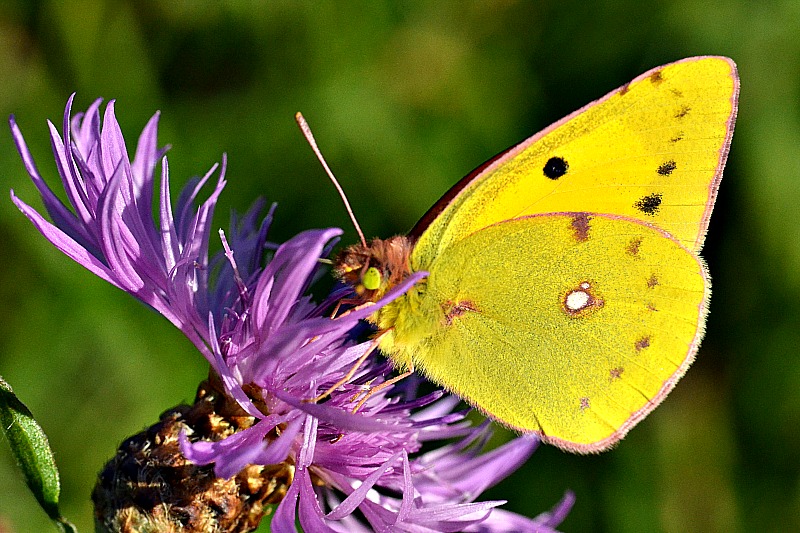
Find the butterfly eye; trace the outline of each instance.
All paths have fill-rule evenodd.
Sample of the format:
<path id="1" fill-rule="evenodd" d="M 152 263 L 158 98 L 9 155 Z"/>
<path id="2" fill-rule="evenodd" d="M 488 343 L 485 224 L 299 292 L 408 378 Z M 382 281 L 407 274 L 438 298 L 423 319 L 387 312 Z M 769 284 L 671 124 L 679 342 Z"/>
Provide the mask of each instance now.
<path id="1" fill-rule="evenodd" d="M 375 290 L 379 288 L 381 283 L 381 274 L 379 270 L 374 267 L 370 267 L 364 274 L 362 279 L 362 283 L 365 289 L 370 290 Z"/>

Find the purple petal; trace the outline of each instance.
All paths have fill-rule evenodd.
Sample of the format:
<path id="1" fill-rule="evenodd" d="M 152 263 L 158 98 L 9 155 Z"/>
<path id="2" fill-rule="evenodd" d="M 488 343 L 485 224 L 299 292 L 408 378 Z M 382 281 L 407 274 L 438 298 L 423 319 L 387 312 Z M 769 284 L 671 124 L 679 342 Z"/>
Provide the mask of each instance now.
<path id="1" fill-rule="evenodd" d="M 16 196 L 12 189 L 11 194 L 12 201 L 31 222 L 38 231 L 59 250 L 94 274 L 115 286 L 122 288 L 105 265 L 69 236 L 60 229 L 46 220 L 34 210 Z"/>
<path id="2" fill-rule="evenodd" d="M 128 155 L 123 135 L 114 114 L 115 101 L 111 100 L 107 104 L 103 121 L 100 140 L 102 169 L 105 175 L 110 176 L 115 173 L 121 164 L 129 166 Z"/>
<path id="3" fill-rule="evenodd" d="M 393 470 L 392 466 L 401 456 L 402 452 L 397 452 L 372 472 L 369 476 L 362 480 L 360 486 L 354 490 L 334 509 L 325 517 L 331 520 L 338 520 L 350 514 L 361 505 L 368 493 L 381 477 L 386 473 Z"/>
<path id="4" fill-rule="evenodd" d="M 282 391 L 270 391 L 284 402 L 312 416 L 343 430 L 369 433 L 379 431 L 388 431 L 395 432 L 412 431 L 411 427 L 395 422 L 381 421 L 381 419 L 367 416 L 335 407 L 330 407 L 325 404 L 306 403 L 302 400 Z"/>
<path id="5" fill-rule="evenodd" d="M 239 405 L 249 414 L 257 418 L 261 418 L 264 416 L 252 402 L 243 390 L 239 381 L 225 361 L 222 356 L 214 323 L 213 315 L 209 314 L 209 335 L 212 344 L 211 349 L 214 358 L 211 362 L 212 366 L 222 381 L 227 393 L 236 400 Z"/>
<path id="6" fill-rule="evenodd" d="M 308 471 L 304 469 L 298 473 L 298 475 L 292 484 L 300 484 L 300 490 L 299 511 L 298 516 L 304 533 L 337 533 L 337 530 L 331 528 L 325 522 L 323 513 L 319 505 Z"/>
<path id="7" fill-rule="evenodd" d="M 490 452 L 479 455 L 471 459 L 458 461 L 454 460 L 448 466 L 447 472 L 444 476 L 452 487 L 465 494 L 476 497 L 487 489 L 506 477 L 524 463 L 535 450 L 539 443 L 537 438 L 526 436 L 521 436 Z"/>
<path id="8" fill-rule="evenodd" d="M 252 463 L 263 465 L 277 464 L 286 460 L 288 456 L 297 435 L 303 424 L 305 417 L 299 417 L 290 422 L 277 439 L 271 442 L 261 454 L 255 457 Z"/>
<path id="9" fill-rule="evenodd" d="M 561 501 L 549 512 L 543 513 L 536 517 L 535 521 L 538 523 L 548 527 L 556 527 L 565 519 L 575 502 L 575 494 L 571 491 L 567 491 Z"/>
<path id="10" fill-rule="evenodd" d="M 398 513 L 397 520 L 398 523 L 405 522 L 409 517 L 414 507 L 413 504 L 418 495 L 413 484 L 407 453 L 403 453 L 402 457 L 403 475 L 403 481 L 402 502 Z"/>
<path id="11" fill-rule="evenodd" d="M 301 233 L 280 247 L 262 275 L 262 281 L 255 289 L 252 311 L 254 325 L 265 336 L 269 336 L 278 325 L 283 323 L 293 304 L 304 289 L 310 273 L 316 267 L 323 248 L 330 239 L 342 233 L 337 227 L 325 230 L 312 230 Z M 280 279 L 281 283 L 266 291 L 263 283 L 271 278 Z"/>
<path id="12" fill-rule="evenodd" d="M 304 427 L 303 444 L 297 458 L 297 464 L 298 468 L 304 469 L 311 465 L 314 457 L 316 446 L 316 437 L 318 425 L 318 420 L 308 415 L 307 414 L 305 421 Z"/>
<path id="13" fill-rule="evenodd" d="M 38 191 L 48 213 L 58 227 L 84 246 L 91 240 L 88 234 L 84 231 L 75 217 L 50 189 L 44 181 L 39 172 L 13 116 L 9 120 L 13 139 L 27 171 Z"/>
<path id="14" fill-rule="evenodd" d="M 155 167 L 159 158 L 159 151 L 157 145 L 157 134 L 159 115 L 158 111 L 148 122 L 140 135 L 131 169 L 134 196 L 139 209 L 138 216 L 143 220 L 149 220 L 152 216 L 151 209 L 153 197 L 153 180 L 155 173 Z"/>
<path id="15" fill-rule="evenodd" d="M 270 531 L 274 533 L 297 533 L 295 516 L 297 508 L 297 502 L 300 489 L 300 482 L 293 482 L 290 486 L 283 499 L 278 506 L 274 515 L 270 523 Z"/>
<path id="16" fill-rule="evenodd" d="M 505 501 L 486 501 L 481 503 L 452 504 L 437 506 L 430 506 L 412 511 L 408 521 L 417 524 L 424 525 L 438 531 L 453 532 L 462 531 L 471 525 L 482 522 L 489 516 L 492 509 L 505 503 Z"/>

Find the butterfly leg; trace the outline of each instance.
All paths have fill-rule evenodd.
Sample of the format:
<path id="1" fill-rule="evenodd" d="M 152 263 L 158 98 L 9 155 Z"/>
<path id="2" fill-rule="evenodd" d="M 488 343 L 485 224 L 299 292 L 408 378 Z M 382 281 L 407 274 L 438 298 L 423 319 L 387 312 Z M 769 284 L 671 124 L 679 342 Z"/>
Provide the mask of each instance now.
<path id="1" fill-rule="evenodd" d="M 386 388 L 391 386 L 414 373 L 414 368 L 413 361 L 409 358 L 407 365 L 407 370 L 400 374 L 374 387 L 370 387 L 364 394 L 363 398 L 357 403 L 352 412 L 355 413 L 361 408 L 372 395 Z"/>
<path id="2" fill-rule="evenodd" d="M 353 365 L 344 377 L 338 381 L 323 393 L 312 399 L 305 401 L 308 403 L 316 403 L 329 396 L 334 391 L 352 379 L 355 374 L 367 358 L 377 347 L 380 341 L 380 336 L 373 340 L 365 352 Z"/>
<path id="3" fill-rule="evenodd" d="M 347 298 L 338 301 L 335 307 L 330 316 L 331 319 L 341 318 L 354 310 L 360 309 L 368 304 L 373 306 L 372 302 L 363 303 L 361 305 L 346 311 L 341 315 L 337 317 L 338 312 L 343 305 L 357 304 L 360 300 L 353 298 L 354 299 Z"/>

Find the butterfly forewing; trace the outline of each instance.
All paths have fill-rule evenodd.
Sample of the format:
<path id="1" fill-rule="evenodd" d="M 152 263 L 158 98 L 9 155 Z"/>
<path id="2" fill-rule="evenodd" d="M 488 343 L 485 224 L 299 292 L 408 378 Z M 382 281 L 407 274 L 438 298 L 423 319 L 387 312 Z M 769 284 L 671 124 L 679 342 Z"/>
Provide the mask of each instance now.
<path id="1" fill-rule="evenodd" d="M 416 269 L 424 269 L 440 251 L 475 231 L 497 222 L 527 215 L 552 212 L 581 211 L 623 215 L 655 225 L 673 235 L 691 250 L 698 251 L 701 246 L 727 154 L 737 107 L 738 83 L 735 67 L 726 57 L 692 58 L 651 70 L 628 84 L 576 112 L 510 150 L 467 183 L 459 183 L 460 191 L 422 233 L 412 259 Z"/>

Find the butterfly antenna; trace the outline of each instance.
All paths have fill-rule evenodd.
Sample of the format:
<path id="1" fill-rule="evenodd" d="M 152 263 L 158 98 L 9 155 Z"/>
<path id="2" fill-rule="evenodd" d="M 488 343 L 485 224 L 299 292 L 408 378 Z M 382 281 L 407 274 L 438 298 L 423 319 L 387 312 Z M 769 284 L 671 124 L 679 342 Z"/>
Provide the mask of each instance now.
<path id="1" fill-rule="evenodd" d="M 296 121 L 309 144 L 335 187 L 339 193 L 342 199 L 348 214 L 350 217 L 362 243 L 366 247 L 367 243 L 363 233 L 358 223 L 347 198 L 342 188 L 330 169 L 320 151 L 313 135 L 307 122 L 299 111 L 295 116 Z"/>

